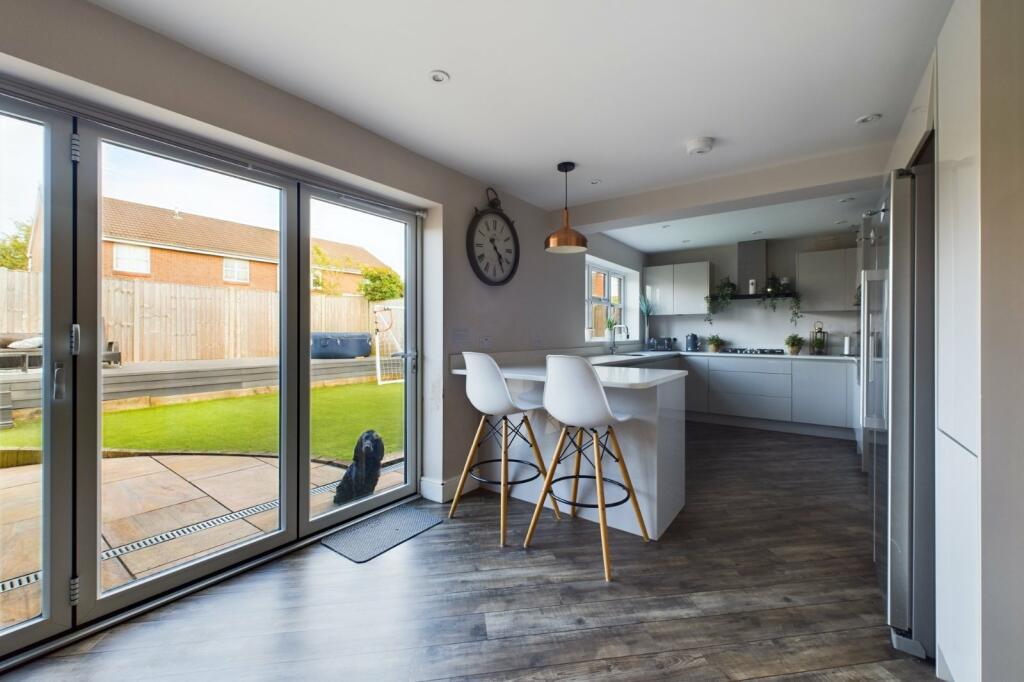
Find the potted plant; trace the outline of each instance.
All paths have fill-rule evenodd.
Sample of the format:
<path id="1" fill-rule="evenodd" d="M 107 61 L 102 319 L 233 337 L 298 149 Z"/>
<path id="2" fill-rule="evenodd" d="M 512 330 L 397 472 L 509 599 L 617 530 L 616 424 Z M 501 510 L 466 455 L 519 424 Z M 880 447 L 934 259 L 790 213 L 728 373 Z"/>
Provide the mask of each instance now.
<path id="1" fill-rule="evenodd" d="M 797 355 L 800 353 L 805 341 L 803 337 L 797 334 L 791 334 L 785 338 L 785 344 L 787 347 L 790 355 Z"/>
<path id="2" fill-rule="evenodd" d="M 729 306 L 737 288 L 735 283 L 731 282 L 730 277 L 724 277 L 716 286 L 714 291 L 711 295 L 704 297 L 708 308 L 705 317 L 705 322 L 712 323 L 713 315 L 723 311 Z"/>
<path id="3" fill-rule="evenodd" d="M 639 302 L 639 309 L 644 318 L 644 328 L 646 337 L 648 338 L 652 337 L 650 325 L 650 316 L 654 314 L 654 309 L 653 305 L 646 295 L 641 294 Z"/>
<path id="4" fill-rule="evenodd" d="M 709 351 L 715 353 L 719 352 L 726 342 L 718 334 L 714 334 L 707 337 L 706 341 Z"/>

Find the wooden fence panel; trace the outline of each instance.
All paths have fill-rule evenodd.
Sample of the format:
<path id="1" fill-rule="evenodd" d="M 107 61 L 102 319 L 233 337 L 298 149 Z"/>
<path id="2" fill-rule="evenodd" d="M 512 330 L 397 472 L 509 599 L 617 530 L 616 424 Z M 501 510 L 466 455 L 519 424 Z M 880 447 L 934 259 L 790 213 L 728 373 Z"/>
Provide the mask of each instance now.
<path id="1" fill-rule="evenodd" d="M 228 359 L 272 357 L 279 353 L 279 292 L 230 287 L 206 287 L 146 281 L 141 279 L 104 278 L 102 282 L 102 312 L 105 340 L 118 342 L 124 363 L 137 362 Z M 40 273 L 0 269 L 0 333 L 39 333 L 42 327 L 41 318 L 42 282 Z M 360 296 L 331 296 L 315 294 L 310 298 L 311 331 L 372 332 L 374 328 L 368 303 Z"/>

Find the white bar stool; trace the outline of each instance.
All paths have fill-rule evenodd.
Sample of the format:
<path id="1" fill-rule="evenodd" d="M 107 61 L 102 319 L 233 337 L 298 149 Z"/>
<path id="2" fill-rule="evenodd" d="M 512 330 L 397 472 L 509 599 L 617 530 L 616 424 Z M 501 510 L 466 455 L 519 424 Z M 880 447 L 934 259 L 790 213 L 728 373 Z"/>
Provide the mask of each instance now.
<path id="1" fill-rule="evenodd" d="M 532 481 L 539 477 L 547 474 L 532 426 L 526 412 L 541 407 L 541 403 L 524 396 L 513 399 L 499 367 L 492 357 L 483 353 L 463 352 L 466 369 L 466 390 L 469 401 L 482 415 L 468 454 L 449 512 L 449 518 L 453 518 L 465 484 L 469 476 L 480 482 L 500 486 L 500 547 L 505 545 L 509 487 Z M 492 438 L 500 438 L 501 448 L 501 458 L 484 460 L 473 463 L 480 446 Z M 509 449 L 517 437 L 531 444 L 535 462 L 509 458 Z M 499 481 L 486 479 L 476 473 L 477 467 L 500 462 L 501 473 Z M 533 476 L 509 481 L 509 462 L 515 462 L 533 470 Z M 521 413 L 523 415 L 518 425 L 513 425 L 508 416 Z M 555 518 L 561 518 L 555 496 L 551 495 Z M 490 422 L 490 418 L 500 418 L 500 437 L 498 426 Z M 528 433 L 525 437 L 520 430 L 524 425 Z M 489 433 L 483 435 L 486 426 Z"/>
<path id="2" fill-rule="evenodd" d="M 577 507 L 598 508 L 605 581 L 611 581 L 611 564 L 608 543 L 606 509 L 631 501 L 644 542 L 650 540 L 613 425 L 628 420 L 631 416 L 612 413 L 606 394 L 595 369 L 587 359 L 578 356 L 550 355 L 547 359 L 547 372 L 543 401 L 545 411 L 563 425 L 524 543 L 524 548 L 528 547 L 534 533 L 545 496 L 550 494 L 557 500 L 573 506 L 573 516 Z M 598 501 L 597 505 L 577 503 L 576 498 L 579 479 L 594 479 Z M 586 451 L 581 441 L 584 431 L 588 432 L 593 454 L 594 476 L 580 475 L 580 456 Z M 602 457 L 607 454 L 619 464 L 623 483 L 605 478 L 602 473 Z M 576 455 L 573 475 L 554 478 L 559 463 L 574 451 Z M 552 484 L 563 480 L 573 480 L 572 499 L 565 499 L 553 494 Z M 622 499 L 607 503 L 605 496 L 605 483 L 622 489 L 626 494 Z M 576 429 L 575 440 L 563 449 L 569 432 Z"/>

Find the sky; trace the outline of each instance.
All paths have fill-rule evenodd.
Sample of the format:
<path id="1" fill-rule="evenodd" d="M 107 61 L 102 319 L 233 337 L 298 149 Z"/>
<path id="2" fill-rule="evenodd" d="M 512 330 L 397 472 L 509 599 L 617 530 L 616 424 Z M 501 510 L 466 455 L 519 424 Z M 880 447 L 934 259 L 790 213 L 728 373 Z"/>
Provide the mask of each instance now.
<path id="1" fill-rule="evenodd" d="M 102 193 L 106 196 L 273 229 L 280 229 L 280 192 L 275 188 L 109 143 L 104 143 L 102 151 Z M 0 114 L 0 237 L 12 233 L 16 222 L 33 219 L 36 206 L 36 198 L 43 179 L 45 142 L 44 127 Z M 404 224 L 337 205 L 315 200 L 311 214 L 312 237 L 362 246 L 404 277 Z"/>
<path id="2" fill-rule="evenodd" d="M 41 186 L 44 169 L 44 128 L 38 124 L 0 114 L 0 238 L 13 233 L 15 222 L 32 221 L 36 207 L 37 195 Z"/>

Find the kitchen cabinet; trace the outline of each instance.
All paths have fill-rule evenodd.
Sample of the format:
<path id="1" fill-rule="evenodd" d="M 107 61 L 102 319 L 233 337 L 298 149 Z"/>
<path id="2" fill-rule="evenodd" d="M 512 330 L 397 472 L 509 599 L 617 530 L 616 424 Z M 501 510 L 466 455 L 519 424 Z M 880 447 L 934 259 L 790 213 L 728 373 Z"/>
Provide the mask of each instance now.
<path id="1" fill-rule="evenodd" d="M 792 421 L 790 361 L 769 359 L 709 358 L 708 399 L 709 412 L 743 417 L 784 421 Z"/>
<path id="2" fill-rule="evenodd" d="M 704 314 L 707 309 L 706 297 L 710 294 L 711 279 L 710 272 L 710 262 L 696 262 L 673 265 L 673 313 L 678 315 L 693 314 Z"/>
<path id="3" fill-rule="evenodd" d="M 674 303 L 673 298 L 673 265 L 647 266 L 644 271 L 645 287 L 645 294 L 652 306 L 654 315 L 664 315 L 673 314 Z"/>
<path id="4" fill-rule="evenodd" d="M 854 304 L 859 274 L 857 248 L 798 253 L 797 258 L 796 286 L 801 296 L 801 309 L 809 312 L 824 311 L 850 311 L 859 309 Z"/>
<path id="5" fill-rule="evenodd" d="M 705 357 L 696 357 L 690 356 L 683 358 L 683 368 L 689 372 L 686 378 L 686 407 L 687 411 L 707 412 L 709 391 L 708 385 L 709 371 L 709 359 Z"/>
<path id="6" fill-rule="evenodd" d="M 706 297 L 711 293 L 711 262 L 697 262 L 669 265 L 649 266 L 644 269 L 645 283 L 645 294 L 652 304 L 655 315 L 669 315 L 704 314 L 706 310 Z"/>
<path id="7" fill-rule="evenodd" d="M 848 392 L 847 388 L 848 368 L 846 363 L 802 361 L 792 363 L 792 421 L 805 423 L 841 427 L 853 426 L 849 423 Z"/>

